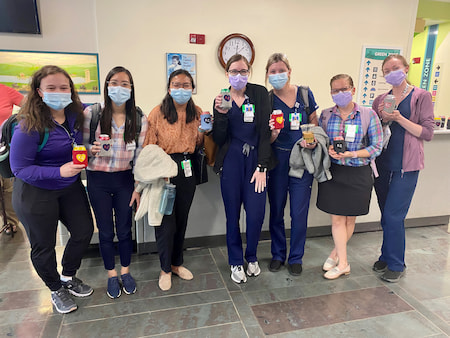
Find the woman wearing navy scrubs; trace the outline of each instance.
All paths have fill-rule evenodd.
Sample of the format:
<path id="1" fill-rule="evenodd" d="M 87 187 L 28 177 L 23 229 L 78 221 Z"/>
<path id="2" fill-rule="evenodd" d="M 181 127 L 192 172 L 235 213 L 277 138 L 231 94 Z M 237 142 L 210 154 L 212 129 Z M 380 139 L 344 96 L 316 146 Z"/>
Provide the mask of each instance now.
<path id="1" fill-rule="evenodd" d="M 381 213 L 381 223 L 383 230 L 383 242 L 379 259 L 373 266 L 373 270 L 382 273 L 381 279 L 390 282 L 396 282 L 403 276 L 406 266 L 404 261 L 405 251 L 405 234 L 404 223 L 416 186 L 420 170 L 424 168 L 424 156 L 423 141 L 429 141 L 433 138 L 434 118 L 431 94 L 427 91 L 408 84 L 406 77 L 409 67 L 405 58 L 400 55 L 390 55 L 383 61 L 382 70 L 387 83 L 393 85 L 392 90 L 377 97 L 374 101 L 372 107 L 378 114 L 384 125 L 390 128 L 391 136 L 387 147 L 376 160 L 379 176 L 375 181 L 374 185 Z M 395 96 L 395 109 L 391 114 L 384 112 L 384 99 L 388 93 Z"/>
<path id="2" fill-rule="evenodd" d="M 310 90 L 308 90 L 309 108 L 305 110 L 305 104 L 301 97 L 301 92 L 298 86 L 290 84 L 291 67 L 286 56 L 280 53 L 275 53 L 269 57 L 266 67 L 266 77 L 273 88 L 272 110 L 283 110 L 284 122 L 284 129 L 273 129 L 275 121 L 271 120 L 270 124 L 272 131 L 271 140 L 274 153 L 278 161 L 278 165 L 269 173 L 268 188 L 268 194 L 270 205 L 270 219 L 269 228 L 271 236 L 271 245 L 272 259 L 269 265 L 269 271 L 278 272 L 285 261 L 287 253 L 284 217 L 284 211 L 287 199 L 287 194 L 289 191 L 290 203 L 291 229 L 290 250 L 288 260 L 288 270 L 291 275 L 299 275 L 302 271 L 302 260 L 306 238 L 307 222 L 313 176 L 306 171 L 301 179 L 289 176 L 289 160 L 291 151 L 294 145 L 302 136 L 300 125 L 310 123 L 318 126 L 316 111 L 318 107 Z M 311 148 L 314 146 L 304 143 L 305 147 Z"/>
<path id="3" fill-rule="evenodd" d="M 271 111 L 267 89 L 263 86 L 247 83 L 250 70 L 250 65 L 244 56 L 236 54 L 230 58 L 226 66 L 226 74 L 231 85 L 232 108 L 228 110 L 220 108 L 223 99 L 220 95 L 215 98 L 214 109 L 214 121 L 213 138 L 219 147 L 215 163 L 215 170 L 221 174 L 221 188 L 227 221 L 227 243 L 229 263 L 231 267 L 231 279 L 237 283 L 246 282 L 247 278 L 243 269 L 244 261 L 239 220 L 242 203 L 246 212 L 246 233 L 247 245 L 245 257 L 248 263 L 247 272 L 248 276 L 258 276 L 261 272 L 257 259 L 257 247 L 265 212 L 266 195 L 264 191 L 266 186 L 266 176 L 271 156 L 269 120 Z"/>

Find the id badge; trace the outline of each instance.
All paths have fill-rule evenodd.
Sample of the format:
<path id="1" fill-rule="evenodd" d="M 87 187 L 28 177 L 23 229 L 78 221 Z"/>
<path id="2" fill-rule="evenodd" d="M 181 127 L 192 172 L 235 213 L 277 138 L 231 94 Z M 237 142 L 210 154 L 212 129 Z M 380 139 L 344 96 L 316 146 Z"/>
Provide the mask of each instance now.
<path id="1" fill-rule="evenodd" d="M 191 161 L 187 159 L 181 162 L 182 170 L 183 168 L 185 177 L 191 177 L 192 175 L 192 170 Z"/>
<path id="2" fill-rule="evenodd" d="M 253 104 L 246 104 L 242 106 L 242 110 L 244 114 L 244 122 L 250 122 L 250 123 L 254 121 L 254 114 L 255 108 Z"/>
<path id="3" fill-rule="evenodd" d="M 345 128 L 345 141 L 348 142 L 354 142 L 356 137 L 356 133 L 358 132 L 358 126 L 356 125 L 346 125 Z"/>
<path id="4" fill-rule="evenodd" d="M 290 130 L 298 130 L 300 129 L 300 125 L 301 115 L 300 113 L 290 113 L 289 117 L 290 123 Z"/>
<path id="5" fill-rule="evenodd" d="M 126 146 L 126 151 L 134 151 L 136 148 L 136 142 L 134 140 L 130 143 L 127 143 Z"/>

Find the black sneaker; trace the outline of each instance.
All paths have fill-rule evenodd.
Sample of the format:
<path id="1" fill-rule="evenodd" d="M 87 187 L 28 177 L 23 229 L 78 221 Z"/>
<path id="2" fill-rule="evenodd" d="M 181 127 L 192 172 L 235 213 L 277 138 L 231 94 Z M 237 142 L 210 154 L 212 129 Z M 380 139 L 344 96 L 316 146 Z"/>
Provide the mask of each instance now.
<path id="1" fill-rule="evenodd" d="M 272 259 L 268 267 L 269 271 L 274 272 L 278 272 L 283 264 L 281 261 Z"/>
<path id="2" fill-rule="evenodd" d="M 288 270 L 291 275 L 295 276 L 299 276 L 301 274 L 302 270 L 302 264 L 298 263 L 294 263 L 292 264 L 288 264 Z"/>
<path id="3" fill-rule="evenodd" d="M 73 276 L 71 280 L 67 281 L 68 282 L 61 281 L 62 285 L 72 294 L 78 297 L 86 297 L 92 294 L 93 293 L 93 289 L 89 285 L 85 284 L 79 279 L 74 276 Z"/>
<path id="4" fill-rule="evenodd" d="M 373 268 L 372 267 L 373 271 L 374 271 L 379 273 L 384 272 L 387 270 L 387 263 L 379 260 L 378 261 L 374 263 Z"/>
<path id="5" fill-rule="evenodd" d="M 401 277 L 403 277 L 405 273 L 405 269 L 404 271 L 393 271 L 389 269 L 388 269 L 379 277 L 383 280 L 387 282 L 395 283 L 399 281 Z"/>
<path id="6" fill-rule="evenodd" d="M 51 300 L 57 311 L 62 314 L 69 313 L 76 310 L 77 309 L 77 305 L 76 304 L 72 299 L 67 289 L 66 289 L 62 286 L 60 289 L 51 293 Z"/>

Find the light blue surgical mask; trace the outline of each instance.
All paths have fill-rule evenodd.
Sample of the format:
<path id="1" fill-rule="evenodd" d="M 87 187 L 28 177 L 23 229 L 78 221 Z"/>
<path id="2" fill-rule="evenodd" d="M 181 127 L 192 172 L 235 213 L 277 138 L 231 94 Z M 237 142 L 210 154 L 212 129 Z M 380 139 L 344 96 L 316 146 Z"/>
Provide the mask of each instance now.
<path id="1" fill-rule="evenodd" d="M 73 102 L 71 98 L 71 93 L 53 92 L 43 92 L 44 96 L 43 98 L 43 102 L 49 107 L 55 110 L 60 110 L 65 108 L 70 104 Z"/>
<path id="2" fill-rule="evenodd" d="M 171 88 L 170 90 L 170 94 L 174 101 L 179 104 L 182 105 L 188 102 L 192 95 L 192 89 L 184 89 L 180 88 L 180 89 Z"/>
<path id="3" fill-rule="evenodd" d="M 126 88 L 121 86 L 109 86 L 108 89 L 108 95 L 114 103 L 118 106 L 120 106 L 130 99 L 131 95 L 131 89 Z"/>
<path id="4" fill-rule="evenodd" d="M 287 82 L 288 80 L 288 73 L 286 72 L 283 73 L 271 74 L 268 76 L 269 82 L 273 87 L 274 89 L 279 90 L 283 88 Z"/>

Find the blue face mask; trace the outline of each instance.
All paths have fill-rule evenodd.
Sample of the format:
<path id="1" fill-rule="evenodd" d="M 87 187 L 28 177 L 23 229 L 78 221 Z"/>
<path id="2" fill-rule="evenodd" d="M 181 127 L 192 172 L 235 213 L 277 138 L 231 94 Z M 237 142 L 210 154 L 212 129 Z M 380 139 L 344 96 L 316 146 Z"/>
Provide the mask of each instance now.
<path id="1" fill-rule="evenodd" d="M 288 73 L 286 72 L 283 73 L 271 74 L 268 76 L 269 82 L 273 87 L 274 89 L 279 90 L 283 88 L 287 82 L 288 80 Z"/>
<path id="2" fill-rule="evenodd" d="M 179 104 L 182 105 L 188 102 L 192 95 L 192 90 L 190 89 L 186 90 L 186 89 L 179 88 L 181 89 L 175 89 L 171 88 L 170 90 L 170 94 L 174 101 Z"/>
<path id="3" fill-rule="evenodd" d="M 126 88 L 121 86 L 109 86 L 108 89 L 108 95 L 114 103 L 118 106 L 120 106 L 130 99 L 131 95 L 131 89 Z"/>
<path id="4" fill-rule="evenodd" d="M 46 105 L 52 109 L 56 110 L 60 110 L 66 108 L 69 104 L 73 102 L 71 98 L 71 93 L 51 92 L 43 92 L 44 96 L 43 101 Z"/>

